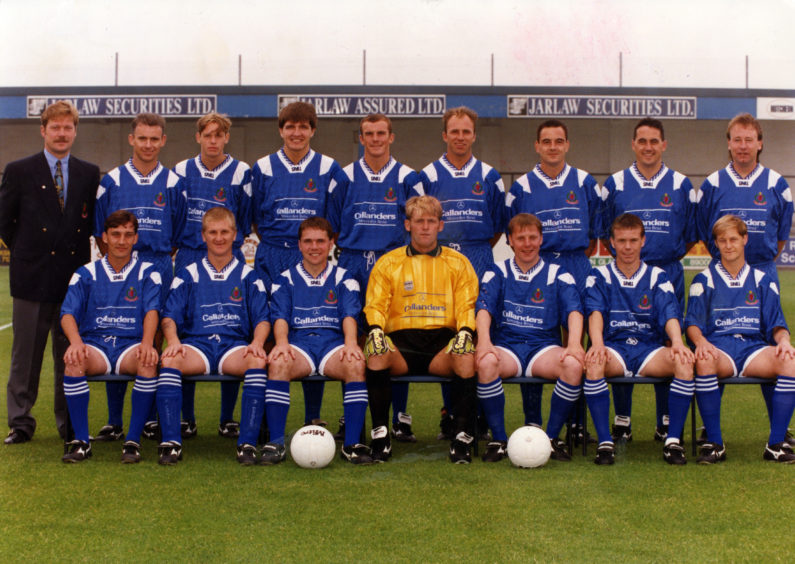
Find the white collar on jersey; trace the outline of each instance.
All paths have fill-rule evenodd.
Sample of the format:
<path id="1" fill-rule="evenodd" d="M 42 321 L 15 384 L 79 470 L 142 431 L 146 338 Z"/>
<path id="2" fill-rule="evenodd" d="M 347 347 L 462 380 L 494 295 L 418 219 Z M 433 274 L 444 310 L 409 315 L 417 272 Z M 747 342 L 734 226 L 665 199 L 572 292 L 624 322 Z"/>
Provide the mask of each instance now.
<path id="1" fill-rule="evenodd" d="M 731 161 L 726 168 L 728 174 L 734 181 L 736 186 L 750 186 L 762 172 L 764 168 L 761 164 L 758 163 L 751 173 L 744 177 L 739 174 L 734 167 Z"/>
<path id="2" fill-rule="evenodd" d="M 146 175 L 144 175 L 134 166 L 132 156 L 125 165 L 129 172 L 136 180 L 140 184 L 150 184 L 152 179 L 154 179 L 163 169 L 162 164 L 158 161 L 156 167 Z"/>
<path id="3" fill-rule="evenodd" d="M 397 162 L 391 155 L 389 160 L 378 172 L 374 172 L 368 165 L 363 157 L 359 160 L 360 166 L 364 172 L 368 177 L 370 182 L 382 182 Z"/>
<path id="4" fill-rule="evenodd" d="M 668 170 L 668 169 L 664 162 L 661 163 L 661 167 L 649 180 L 641 173 L 637 167 L 637 163 L 636 161 L 630 166 L 630 171 L 637 181 L 641 188 L 655 188 L 660 180 Z"/>
<path id="5" fill-rule="evenodd" d="M 293 163 L 286 154 L 283 148 L 280 148 L 276 155 L 281 161 L 287 170 L 291 173 L 303 173 L 305 168 L 315 155 L 315 152 L 310 148 L 307 154 L 297 163 Z"/>
<path id="6" fill-rule="evenodd" d="M 313 277 L 303 266 L 303 261 L 298 263 L 297 268 L 298 273 L 308 286 L 320 286 L 324 285 L 333 268 L 333 264 L 328 263 L 326 267 L 317 277 Z"/>
<path id="7" fill-rule="evenodd" d="M 447 169 L 453 177 L 463 177 L 467 176 L 478 160 L 472 155 L 465 165 L 459 169 L 454 166 L 448 159 L 445 152 L 439 160 L 443 167 Z"/>
<path id="8" fill-rule="evenodd" d="M 108 278 L 112 281 L 121 281 L 126 279 L 129 273 L 134 267 L 138 260 L 138 255 L 137 251 L 133 251 L 128 262 L 121 270 L 117 272 L 108 261 L 107 255 L 103 257 L 101 263 L 105 271 Z"/>
<path id="9" fill-rule="evenodd" d="M 544 261 L 540 256 L 537 263 L 526 272 L 523 272 L 516 262 L 514 256 L 510 260 L 510 266 L 516 280 L 524 282 L 531 282 L 544 266 Z"/>
<path id="10" fill-rule="evenodd" d="M 641 260 L 640 267 L 630 277 L 626 277 L 616 265 L 615 260 L 609 264 L 609 268 L 613 271 L 614 275 L 619 279 L 622 287 L 627 287 L 634 288 L 647 271 L 648 267 L 646 263 Z"/>
<path id="11" fill-rule="evenodd" d="M 560 173 L 554 178 L 547 175 L 541 168 L 540 162 L 533 168 L 533 173 L 546 184 L 548 188 L 554 188 L 562 185 L 564 179 L 572 168 L 566 163 Z"/>
<path id="12" fill-rule="evenodd" d="M 204 178 L 208 178 L 213 179 L 230 165 L 233 160 L 230 154 L 226 154 L 226 157 L 223 162 L 211 170 L 206 167 L 201 159 L 201 155 L 197 155 L 194 160 L 194 162 Z"/>
<path id="13" fill-rule="evenodd" d="M 725 268 L 719 259 L 715 263 L 715 269 L 718 275 L 728 287 L 740 287 L 744 286 L 747 277 L 751 271 L 751 269 L 747 263 L 742 266 L 736 277 L 733 277 Z"/>
<path id="14" fill-rule="evenodd" d="M 201 262 L 207 273 L 212 280 L 226 280 L 237 265 L 239 261 L 233 256 L 232 260 L 220 271 L 217 271 L 207 258 L 209 257 L 203 257 Z"/>

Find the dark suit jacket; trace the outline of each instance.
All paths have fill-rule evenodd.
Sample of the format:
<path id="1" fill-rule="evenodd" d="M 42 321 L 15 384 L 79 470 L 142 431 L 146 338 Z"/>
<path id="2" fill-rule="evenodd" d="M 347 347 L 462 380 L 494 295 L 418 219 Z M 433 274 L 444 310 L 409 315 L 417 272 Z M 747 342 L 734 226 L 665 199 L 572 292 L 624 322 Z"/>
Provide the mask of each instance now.
<path id="1" fill-rule="evenodd" d="M 5 169 L 0 187 L 0 236 L 10 250 L 10 287 L 12 297 L 39 302 L 61 302 L 65 295 L 71 275 L 77 268 L 90 260 L 90 237 L 93 228 L 94 206 L 100 171 L 97 166 L 70 156 L 66 208 L 61 212 L 53 178 L 43 152 L 34 155 L 8 164 Z"/>

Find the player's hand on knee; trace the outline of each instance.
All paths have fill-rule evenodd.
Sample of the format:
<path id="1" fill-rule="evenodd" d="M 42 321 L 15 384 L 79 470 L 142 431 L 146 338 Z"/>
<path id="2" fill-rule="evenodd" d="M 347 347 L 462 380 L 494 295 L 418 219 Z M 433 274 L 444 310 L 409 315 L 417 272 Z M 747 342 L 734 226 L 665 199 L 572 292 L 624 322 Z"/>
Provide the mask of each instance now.
<path id="1" fill-rule="evenodd" d="M 64 355 L 64 364 L 71 366 L 83 366 L 88 355 L 88 347 L 83 343 L 76 345 L 69 345 Z"/>
<path id="2" fill-rule="evenodd" d="M 140 365 L 149 367 L 157 365 L 159 358 L 157 351 L 151 344 L 147 344 L 141 343 L 136 351 L 136 357 Z"/>
<path id="3" fill-rule="evenodd" d="M 480 339 L 475 350 L 475 362 L 476 368 L 480 366 L 481 362 L 489 355 L 493 355 L 497 363 L 499 363 L 501 359 L 499 349 L 491 343 L 486 344 L 484 340 Z"/>
<path id="4" fill-rule="evenodd" d="M 604 366 L 607 362 L 608 357 L 607 349 L 603 345 L 598 346 L 592 346 L 585 355 L 585 363 L 586 369 Z"/>
<path id="5" fill-rule="evenodd" d="M 281 360 L 285 362 L 291 361 L 295 359 L 295 355 L 292 348 L 289 344 L 277 344 L 272 350 L 270 356 L 271 361 Z"/>
<path id="6" fill-rule="evenodd" d="M 465 327 L 458 331 L 458 333 L 449 342 L 445 352 L 458 355 L 475 353 L 475 349 L 472 332 L 469 328 Z"/>
<path id="7" fill-rule="evenodd" d="M 264 349 L 261 345 L 255 343 L 251 343 L 244 348 L 243 355 L 243 359 L 250 355 L 254 357 L 262 359 L 267 361 L 268 356 Z"/>
<path id="8" fill-rule="evenodd" d="M 172 358 L 176 357 L 180 355 L 184 358 L 186 357 L 187 351 L 184 346 L 180 342 L 175 344 L 169 344 L 163 352 L 162 355 L 163 358 Z"/>
<path id="9" fill-rule="evenodd" d="M 343 363 L 346 359 L 348 362 L 355 362 L 364 360 L 364 356 L 361 349 L 356 345 L 344 345 L 340 351 L 339 360 Z"/>
<path id="10" fill-rule="evenodd" d="M 395 348 L 390 338 L 386 336 L 382 328 L 375 326 L 369 332 L 365 345 L 364 352 L 365 358 L 382 355 L 395 350 Z"/>

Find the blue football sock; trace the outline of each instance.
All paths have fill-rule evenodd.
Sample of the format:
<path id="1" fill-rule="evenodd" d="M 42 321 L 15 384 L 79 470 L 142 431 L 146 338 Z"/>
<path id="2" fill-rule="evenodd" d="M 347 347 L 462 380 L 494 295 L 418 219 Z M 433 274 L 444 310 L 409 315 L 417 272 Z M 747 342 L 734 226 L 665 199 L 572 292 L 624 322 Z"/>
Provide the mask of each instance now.
<path id="1" fill-rule="evenodd" d="M 180 370 L 166 368 L 162 368 L 157 381 L 156 398 L 160 422 L 162 442 L 168 442 L 172 441 L 181 444 L 181 438 L 180 415 L 182 403 L 181 384 L 182 374 Z"/>
<path id="2" fill-rule="evenodd" d="M 772 402 L 772 406 L 771 429 L 768 444 L 771 445 L 785 441 L 787 428 L 792 417 L 795 406 L 795 378 L 791 377 L 787 377 L 779 375 L 774 390 Z"/>
<path id="3" fill-rule="evenodd" d="M 305 413 L 305 424 L 310 424 L 312 420 L 320 418 L 325 382 L 302 381 L 302 387 L 304 395 Z"/>
<path id="4" fill-rule="evenodd" d="M 140 443 L 143 428 L 148 419 L 151 408 L 156 396 L 157 378 L 144 378 L 137 375 L 135 381 L 131 395 L 131 413 L 130 422 L 125 440 L 132 441 Z"/>
<path id="5" fill-rule="evenodd" d="M 507 435 L 504 421 L 505 399 L 503 386 L 501 378 L 498 376 L 491 382 L 483 384 L 478 382 L 477 387 L 477 396 L 484 413 L 488 425 L 491 430 L 494 440 L 499 441 L 507 441 Z"/>
<path id="6" fill-rule="evenodd" d="M 520 384 L 520 389 L 521 393 L 525 425 L 533 424 L 541 426 L 543 422 L 542 408 L 543 384 Z"/>
<path id="7" fill-rule="evenodd" d="M 257 445 L 260 428 L 265 408 L 265 401 L 267 385 L 267 377 L 264 370 L 247 370 L 244 379 L 242 392 L 240 430 L 238 441 L 238 445 L 246 444 Z"/>
<path id="8" fill-rule="evenodd" d="M 551 438 L 558 438 L 561 430 L 564 424 L 569 418 L 573 408 L 580 395 L 581 386 L 573 386 L 566 383 L 561 380 L 557 380 L 550 402 L 550 412 L 547 427 L 547 435 Z"/>
<path id="9" fill-rule="evenodd" d="M 769 421 L 773 421 L 773 403 L 774 391 L 776 387 L 776 381 L 772 381 L 768 384 L 761 384 L 760 387 L 768 414 Z"/>
<path id="10" fill-rule="evenodd" d="M 658 428 L 664 425 L 664 417 L 669 415 L 669 382 L 654 383 L 656 411 L 656 424 Z"/>
<path id="11" fill-rule="evenodd" d="M 392 420 L 393 424 L 398 424 L 398 413 L 407 413 L 407 406 L 409 390 L 409 384 L 406 382 L 394 382 L 391 384 L 392 394 Z"/>
<path id="12" fill-rule="evenodd" d="M 196 422 L 195 409 L 195 395 L 196 383 L 187 381 L 182 383 L 182 405 L 181 403 L 182 420 L 192 422 Z"/>
<path id="13" fill-rule="evenodd" d="M 84 376 L 73 377 L 69 376 L 64 376 L 63 382 L 64 392 L 67 404 L 70 419 L 74 432 L 75 439 L 88 443 L 89 441 L 88 416 L 88 409 L 90 392 L 86 377 Z"/>
<path id="14" fill-rule="evenodd" d="M 234 412 L 238 397 L 240 388 L 240 381 L 229 381 L 227 382 L 221 382 L 220 386 L 221 390 L 221 406 L 219 423 L 223 424 L 225 422 L 234 420 Z"/>
<path id="15" fill-rule="evenodd" d="M 584 393 L 589 410 L 596 429 L 599 442 L 613 442 L 609 426 L 610 394 L 606 381 L 603 377 L 597 380 L 585 380 L 584 385 Z"/>
<path id="16" fill-rule="evenodd" d="M 367 409 L 368 401 L 367 387 L 365 382 L 351 382 L 343 384 L 344 395 L 343 404 L 345 423 L 345 431 L 344 446 L 349 446 L 359 443 Z"/>
<path id="17" fill-rule="evenodd" d="M 269 380 L 266 392 L 265 404 L 267 421 L 270 434 L 270 442 L 278 444 L 284 444 L 285 440 L 285 433 L 286 421 L 290 405 L 290 381 Z"/>
<path id="18" fill-rule="evenodd" d="M 106 387 L 108 410 L 108 424 L 121 427 L 123 424 L 123 416 L 124 400 L 127 388 L 127 382 L 106 382 Z"/>
<path id="19" fill-rule="evenodd" d="M 668 433 L 668 438 L 673 438 L 681 441 L 684 426 L 687 415 L 695 389 L 695 382 L 674 378 L 670 385 L 668 403 L 670 411 Z"/>
<path id="20" fill-rule="evenodd" d="M 701 376 L 696 374 L 695 381 L 695 393 L 698 406 L 707 434 L 707 440 L 712 443 L 717 444 L 723 444 L 720 423 L 721 399 L 721 392 L 718 385 L 717 375 L 713 374 Z"/>
<path id="21" fill-rule="evenodd" d="M 611 386 L 613 395 L 614 411 L 616 416 L 622 416 L 631 418 L 632 408 L 632 399 L 634 388 L 634 384 L 612 384 Z"/>

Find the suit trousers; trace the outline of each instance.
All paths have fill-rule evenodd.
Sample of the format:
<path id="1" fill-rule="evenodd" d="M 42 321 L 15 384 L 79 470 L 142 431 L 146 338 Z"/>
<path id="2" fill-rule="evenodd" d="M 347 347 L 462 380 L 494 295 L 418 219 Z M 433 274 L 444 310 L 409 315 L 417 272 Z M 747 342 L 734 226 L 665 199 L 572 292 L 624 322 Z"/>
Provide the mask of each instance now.
<path id="1" fill-rule="evenodd" d="M 43 357 L 48 338 L 48 334 L 52 334 L 52 348 L 54 371 L 54 408 L 56 424 L 60 436 L 65 440 L 68 433 L 68 413 L 63 388 L 64 366 L 64 355 L 69 345 L 60 325 L 60 303 L 36 302 L 13 297 L 13 338 L 11 362 L 7 391 L 8 426 L 12 429 L 18 429 L 32 438 L 36 429 L 36 421 L 31 412 L 37 398 Z"/>

